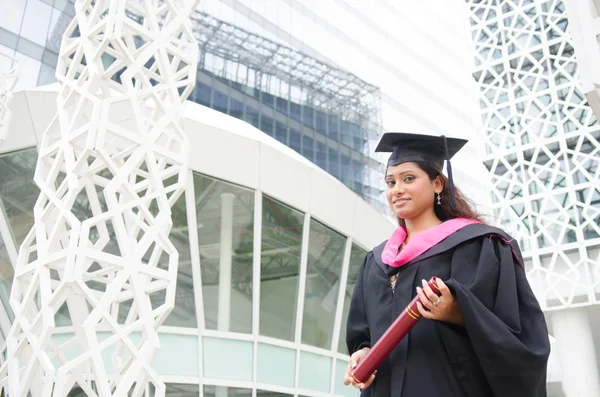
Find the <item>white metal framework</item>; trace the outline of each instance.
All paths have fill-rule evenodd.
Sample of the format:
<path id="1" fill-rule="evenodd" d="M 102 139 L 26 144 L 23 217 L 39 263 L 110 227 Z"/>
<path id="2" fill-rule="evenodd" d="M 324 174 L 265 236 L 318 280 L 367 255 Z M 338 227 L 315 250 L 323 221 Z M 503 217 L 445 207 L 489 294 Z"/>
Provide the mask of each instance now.
<path id="1" fill-rule="evenodd" d="M 2 53 L 0 53 L 0 145 L 5 138 L 8 132 L 8 125 L 10 124 L 11 114 L 9 105 L 15 86 L 19 79 L 19 75 L 20 71 L 19 67 L 19 63 L 15 58 Z"/>
<path id="2" fill-rule="evenodd" d="M 500 223 L 519 239 L 526 258 L 529 278 L 545 310 L 599 303 L 598 288 L 600 284 L 600 190 L 597 182 L 600 177 L 600 129 L 582 90 L 565 8 L 561 0 L 476 1 L 467 0 L 471 13 L 472 36 L 476 51 L 474 76 L 481 89 L 480 103 L 486 136 L 486 165 L 492 177 L 495 214 Z"/>
<path id="3" fill-rule="evenodd" d="M 43 135 L 34 181 L 41 191 L 34 209 L 35 224 L 20 248 L 11 295 L 15 319 L 7 340 L 7 359 L 3 369 L 3 382 L 11 396 L 67 396 L 72 389 L 80 389 L 89 396 L 142 396 L 150 383 L 150 395 L 164 395 L 165 386 L 150 365 L 158 346 L 158 328 L 173 308 L 179 254 L 169 239 L 172 205 L 183 192 L 187 175 L 187 137 L 183 132 L 181 122 L 182 105 L 194 87 L 198 48 L 187 21 L 198 1 L 131 0 L 107 1 L 77 0 L 75 4 L 76 16 L 63 37 L 57 70 L 60 89 L 57 100 L 58 113 Z M 56 339 L 57 320 L 73 326 L 74 333 L 65 339 Z"/>

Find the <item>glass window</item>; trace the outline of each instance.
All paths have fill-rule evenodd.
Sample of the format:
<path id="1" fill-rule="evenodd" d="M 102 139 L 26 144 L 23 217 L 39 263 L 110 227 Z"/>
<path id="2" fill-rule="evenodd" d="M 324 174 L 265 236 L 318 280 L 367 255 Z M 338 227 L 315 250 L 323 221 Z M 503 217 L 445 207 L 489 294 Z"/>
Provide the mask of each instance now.
<path id="1" fill-rule="evenodd" d="M 316 111 L 316 129 L 317 131 L 322 133 L 326 133 L 327 122 L 327 118 L 325 113 L 318 111 Z"/>
<path id="2" fill-rule="evenodd" d="M 262 92 L 261 95 L 261 102 L 270 107 L 274 107 L 274 103 L 275 97 L 272 95 L 265 92 Z"/>
<path id="3" fill-rule="evenodd" d="M 256 375 L 258 383 L 278 385 L 286 387 L 295 387 L 296 350 L 268 344 L 257 343 L 257 362 Z"/>
<path id="4" fill-rule="evenodd" d="M 171 214 L 173 225 L 171 230 L 170 239 L 179 253 L 179 260 L 176 285 L 175 306 L 165 321 L 163 325 L 174 326 L 196 328 L 197 324 L 196 309 L 194 295 L 194 286 L 192 274 L 191 259 L 191 255 L 189 247 L 189 237 L 185 196 L 183 193 L 172 207 Z M 164 267 L 167 268 L 166 257 L 160 261 L 164 263 Z"/>
<path id="5" fill-rule="evenodd" d="M 311 161 L 314 162 L 314 139 L 306 135 L 302 135 L 302 155 Z"/>
<path id="6" fill-rule="evenodd" d="M 213 109 L 217 110 L 224 113 L 228 112 L 227 106 L 228 108 L 228 97 L 226 94 L 219 92 L 221 91 L 214 90 L 213 93 Z"/>
<path id="7" fill-rule="evenodd" d="M 204 385 L 203 393 L 204 397 L 252 397 L 252 390 L 248 389 L 232 387 L 218 386 L 208 385 Z"/>
<path id="8" fill-rule="evenodd" d="M 290 114 L 291 118 L 299 122 L 301 122 L 302 121 L 301 116 L 301 105 L 298 104 L 293 102 L 290 102 Z"/>
<path id="9" fill-rule="evenodd" d="M 193 99 L 196 102 L 205 106 L 210 107 L 211 105 L 211 101 L 212 89 L 209 87 L 199 82 L 197 82 L 194 90 Z"/>
<path id="10" fill-rule="evenodd" d="M 344 295 L 343 304 L 342 319 L 340 329 L 340 334 L 338 348 L 338 352 L 344 354 L 349 354 L 346 345 L 346 328 L 349 308 L 352 295 L 358 274 L 366 256 L 367 252 L 353 243 L 351 250 L 349 265 L 347 282 Z"/>
<path id="11" fill-rule="evenodd" d="M 254 191 L 247 189 L 200 174 L 194 173 L 199 251 L 200 256 L 205 323 L 207 329 L 246 333 L 252 333 L 252 287 L 254 211 Z M 228 299 L 229 303 L 223 302 L 222 299 Z"/>
<path id="12" fill-rule="evenodd" d="M 0 301 L 3 305 L 9 317 L 10 321 L 14 321 L 14 315 L 10 306 L 9 301 L 11 288 L 14 275 L 14 271 L 4 242 L 2 237 L 0 234 Z"/>
<path id="13" fill-rule="evenodd" d="M 329 116 L 328 133 L 328 134 L 331 138 L 335 140 L 339 140 L 338 134 L 339 130 L 339 119 L 337 116 L 331 115 Z"/>
<path id="14" fill-rule="evenodd" d="M 276 97 L 276 102 L 277 110 L 285 114 L 286 116 L 288 113 L 288 101 L 285 99 L 280 97 Z"/>
<path id="15" fill-rule="evenodd" d="M 351 123 L 345 120 L 342 120 L 340 124 L 341 128 L 340 135 L 340 141 L 345 145 L 349 147 L 351 147 L 352 143 L 351 134 L 351 129 L 350 125 Z"/>
<path id="16" fill-rule="evenodd" d="M 199 397 L 199 385 L 195 384 L 171 384 L 167 383 L 166 386 L 165 397 Z"/>
<path id="17" fill-rule="evenodd" d="M 290 128 L 289 133 L 289 145 L 291 148 L 299 153 L 301 153 L 301 136 L 300 132 L 292 128 Z"/>
<path id="18" fill-rule="evenodd" d="M 262 232 L 261 241 L 260 331 L 261 335 L 292 341 L 294 337 L 297 304 L 298 284 L 304 215 L 300 212 L 267 196 L 263 196 Z"/>
<path id="19" fill-rule="evenodd" d="M 33 208 L 39 195 L 39 190 L 33 181 L 34 174 L 37 161 L 37 150 L 32 148 L 0 155 L 0 204 L 3 208 L 16 245 L 20 246 L 27 234 L 34 224 Z"/>
<path id="20" fill-rule="evenodd" d="M 252 125 L 257 128 L 259 127 L 259 113 L 254 109 L 248 106 L 246 109 L 245 120 Z"/>
<path id="21" fill-rule="evenodd" d="M 305 293 L 302 330 L 302 343 L 330 350 L 333 333 L 333 328 L 338 296 L 339 282 L 344 256 L 346 237 L 311 218 Z"/>
<path id="22" fill-rule="evenodd" d="M 303 124 L 304 124 L 312 129 L 314 129 L 314 112 L 313 108 L 305 106 L 303 106 Z"/>
<path id="23" fill-rule="evenodd" d="M 350 158 L 342 154 L 341 157 L 341 181 L 347 186 L 351 188 L 353 187 L 353 184 L 351 178 L 352 171 L 350 165 Z"/>
<path id="24" fill-rule="evenodd" d="M 321 142 L 317 141 L 316 142 L 316 164 L 324 170 L 326 170 L 327 166 L 327 149 L 325 144 Z"/>
<path id="25" fill-rule="evenodd" d="M 339 179 L 340 178 L 339 167 L 338 152 L 335 150 L 331 148 L 328 149 L 329 154 L 328 165 L 328 170 L 330 174 Z"/>
<path id="26" fill-rule="evenodd" d="M 287 129 L 288 129 L 286 125 L 278 121 L 276 123 L 275 138 L 282 143 L 286 145 L 288 144 Z"/>
<path id="27" fill-rule="evenodd" d="M 253 376 L 253 341 L 208 337 L 202 337 L 203 357 L 203 377 L 245 381 L 251 381 Z"/>
<path id="28" fill-rule="evenodd" d="M 293 397 L 293 395 L 289 394 L 281 393 L 272 391 L 257 389 L 256 393 L 257 397 Z"/>
<path id="29" fill-rule="evenodd" d="M 230 115 L 239 119 L 243 119 L 244 113 L 244 104 L 232 98 L 230 98 L 230 106 L 229 113 Z"/>
<path id="30" fill-rule="evenodd" d="M 273 136 L 274 122 L 272 118 L 267 116 L 263 114 L 261 114 L 261 116 L 260 129 L 264 132 L 270 136 Z"/>

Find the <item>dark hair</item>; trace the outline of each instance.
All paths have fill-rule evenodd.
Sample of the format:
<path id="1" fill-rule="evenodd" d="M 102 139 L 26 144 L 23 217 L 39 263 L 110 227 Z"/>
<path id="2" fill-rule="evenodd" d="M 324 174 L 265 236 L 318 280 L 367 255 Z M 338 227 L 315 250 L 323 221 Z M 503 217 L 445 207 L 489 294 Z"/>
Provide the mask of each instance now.
<path id="1" fill-rule="evenodd" d="M 437 217 L 442 221 L 458 218 L 464 218 L 476 220 L 485 223 L 481 214 L 476 211 L 474 203 L 463 195 L 461 191 L 454 184 L 454 194 L 456 205 L 455 209 L 452 206 L 448 180 L 438 168 L 428 163 L 422 162 L 414 162 L 414 164 L 424 171 L 432 181 L 439 176 L 442 181 L 443 189 L 441 195 L 441 204 L 437 205 L 437 198 L 434 202 L 434 210 Z M 397 217 L 400 226 L 405 226 L 404 219 Z"/>

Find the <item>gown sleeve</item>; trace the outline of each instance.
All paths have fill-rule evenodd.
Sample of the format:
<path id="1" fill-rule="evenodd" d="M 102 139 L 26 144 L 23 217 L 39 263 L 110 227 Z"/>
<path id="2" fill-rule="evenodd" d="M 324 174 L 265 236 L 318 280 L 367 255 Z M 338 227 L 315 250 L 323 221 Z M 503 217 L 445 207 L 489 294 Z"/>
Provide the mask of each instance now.
<path id="1" fill-rule="evenodd" d="M 355 352 L 365 347 L 370 347 L 370 333 L 368 323 L 366 304 L 363 285 L 367 269 L 372 258 L 372 252 L 368 252 L 358 273 L 357 278 L 352 295 L 349 310 L 346 328 L 346 342 L 349 354 L 351 355 Z"/>
<path id="2" fill-rule="evenodd" d="M 529 285 L 522 265 L 523 261 L 518 246 L 502 237 L 493 235 L 470 243 L 465 243 L 456 249 L 452 259 L 450 278 L 447 283 L 458 301 L 463 316 L 464 328 L 441 323 L 438 327 L 449 357 L 464 388 L 469 389 L 489 388 L 493 396 L 530 397 L 545 397 L 547 362 L 550 351 L 548 332 L 543 313 Z M 475 378 L 483 376 L 488 382 L 482 383 Z"/>

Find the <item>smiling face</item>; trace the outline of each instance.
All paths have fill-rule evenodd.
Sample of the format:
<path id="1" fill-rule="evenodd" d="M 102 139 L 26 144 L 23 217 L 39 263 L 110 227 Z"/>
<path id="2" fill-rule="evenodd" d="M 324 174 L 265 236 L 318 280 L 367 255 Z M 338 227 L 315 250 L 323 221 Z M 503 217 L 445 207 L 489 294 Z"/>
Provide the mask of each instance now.
<path id="1" fill-rule="evenodd" d="M 434 209 L 435 193 L 441 192 L 443 188 L 443 184 L 439 176 L 432 181 L 428 174 L 424 171 L 415 163 L 403 163 L 395 166 L 388 166 L 386 174 L 386 197 L 390 206 L 395 214 L 400 218 L 405 219 L 414 219 L 423 216 L 435 215 Z"/>

